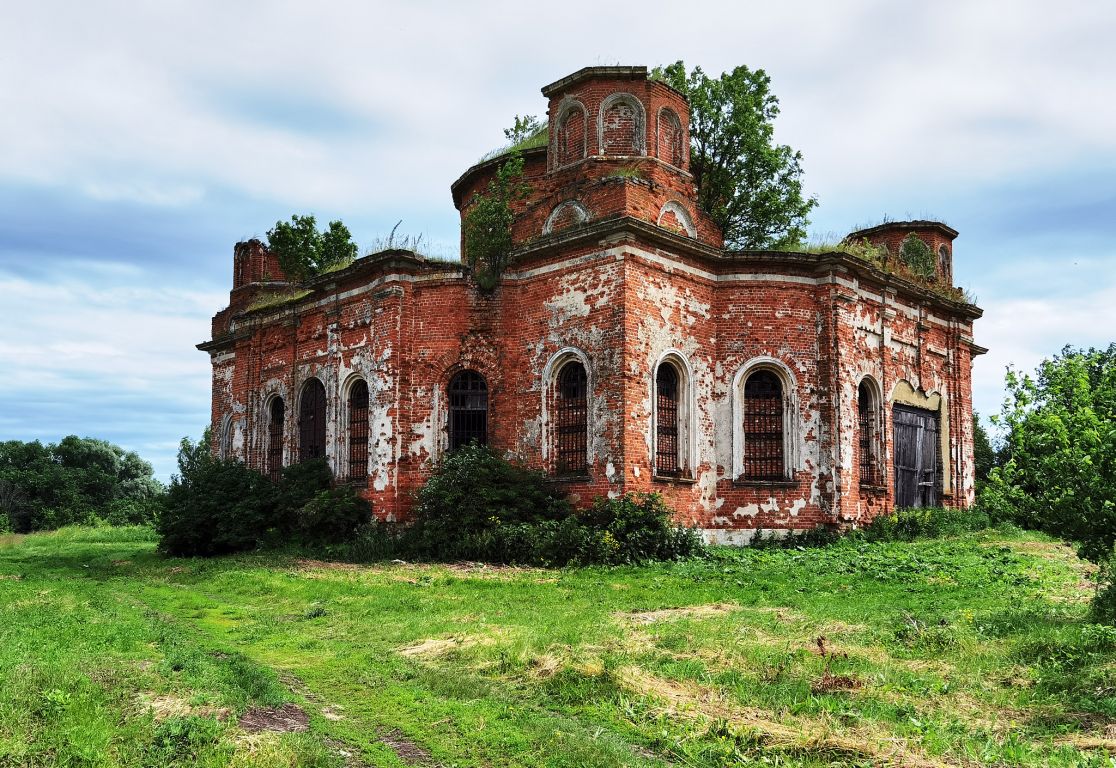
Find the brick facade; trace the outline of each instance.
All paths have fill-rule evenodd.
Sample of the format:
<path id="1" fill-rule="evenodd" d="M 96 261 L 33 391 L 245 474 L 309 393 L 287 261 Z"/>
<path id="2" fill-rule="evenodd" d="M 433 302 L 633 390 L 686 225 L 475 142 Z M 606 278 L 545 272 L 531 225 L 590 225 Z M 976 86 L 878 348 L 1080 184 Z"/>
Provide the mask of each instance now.
<path id="1" fill-rule="evenodd" d="M 367 383 L 368 467 L 356 476 L 382 519 L 406 520 L 414 493 L 451 440 L 450 384 L 462 370 L 479 373 L 487 388 L 487 440 L 492 446 L 548 470 L 577 502 L 628 491 L 658 491 L 677 509 L 679 522 L 700 526 L 711 539 L 745 543 L 756 530 L 859 524 L 895 505 L 894 406 L 918 408 L 940 431 L 933 484 L 940 503 L 964 507 L 972 502 L 971 357 L 983 351 L 972 342 L 972 323 L 981 311 L 936 289 L 951 282 L 953 230 L 934 222 L 895 222 L 852 234 L 895 252 L 912 231 L 939 255 L 938 275 L 928 283 L 913 282 L 846 253 L 726 252 L 717 226 L 698 207 L 689 165 L 688 110 L 685 98 L 637 67 L 591 67 L 542 89 L 549 102 L 550 146 L 524 152 L 529 197 L 518 205 L 513 263 L 491 294 L 480 293 L 464 265 L 429 261 L 406 250 L 378 253 L 297 287 L 286 282 L 275 260 L 258 240 L 237 244 L 231 305 L 214 316 L 212 340 L 200 345 L 212 358 L 214 449 L 266 472 L 269 446 L 289 464 L 299 455 L 300 394 L 312 377 L 326 390 L 326 454 L 339 478 L 350 475 L 354 381 Z M 571 474 L 559 458 L 559 440 L 569 438 L 567 393 L 558 384 L 566 365 L 582 365 L 585 373 L 585 435 L 572 435 L 586 466 Z M 453 202 L 463 213 L 503 162 L 495 158 L 467 170 L 452 186 Z M 750 478 L 759 445 L 765 445 L 771 477 Z M 280 398 L 284 423 L 270 424 Z M 283 288 L 291 293 L 281 302 L 266 297 Z"/>

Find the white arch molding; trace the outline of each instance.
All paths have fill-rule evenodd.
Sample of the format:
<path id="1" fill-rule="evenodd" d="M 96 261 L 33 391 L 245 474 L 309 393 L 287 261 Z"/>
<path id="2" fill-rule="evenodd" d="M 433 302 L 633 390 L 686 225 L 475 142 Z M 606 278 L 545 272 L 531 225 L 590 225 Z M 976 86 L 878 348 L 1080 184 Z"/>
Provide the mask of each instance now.
<path id="1" fill-rule="evenodd" d="M 693 475 L 696 465 L 696 428 L 697 414 L 694 405 L 694 376 L 692 367 L 686 355 L 675 347 L 664 351 L 658 356 L 652 369 L 649 385 L 651 410 L 650 435 L 648 440 L 650 465 L 653 475 L 656 467 L 658 428 L 657 395 L 657 375 L 661 365 L 671 365 L 676 370 L 679 380 L 679 412 L 678 420 L 679 470 L 688 469 Z"/>
<path id="2" fill-rule="evenodd" d="M 556 392 L 558 374 L 566 363 L 573 361 L 581 362 L 586 374 L 587 400 L 586 420 L 587 436 L 586 464 L 591 468 L 594 462 L 592 433 L 593 429 L 593 417 L 592 408 L 595 377 L 587 355 L 579 348 L 568 346 L 560 349 L 551 356 L 543 369 L 540 388 L 541 396 L 542 444 L 541 449 L 544 462 L 549 462 L 552 458 L 556 435 L 551 417 L 551 412 Z"/>
<path id="3" fill-rule="evenodd" d="M 574 200 L 566 200 L 555 207 L 547 218 L 543 228 L 542 234 L 549 234 L 553 231 L 553 227 L 558 218 L 568 211 L 573 211 L 577 220 L 575 224 L 581 224 L 587 221 L 590 217 L 589 211 L 578 201 Z"/>
<path id="4" fill-rule="evenodd" d="M 604 145 L 605 115 L 612 106 L 618 103 L 624 103 L 631 107 L 634 113 L 635 130 L 634 143 L 632 150 L 634 155 L 646 155 L 646 112 L 640 100 L 630 93 L 622 92 L 612 94 L 602 101 L 598 114 L 597 122 L 598 142 L 597 148 L 600 155 L 607 155 Z"/>
<path id="5" fill-rule="evenodd" d="M 787 480 L 792 480 L 800 467 L 802 450 L 801 441 L 802 428 L 799 411 L 797 382 L 791 369 L 781 360 L 768 356 L 758 356 L 747 361 L 735 374 L 732 385 L 732 426 L 733 432 L 732 455 L 733 479 L 743 479 L 744 469 L 745 446 L 743 415 L 744 411 L 744 385 L 750 375 L 761 370 L 770 371 L 778 377 L 783 389 L 783 444 L 784 474 Z"/>
<path id="6" fill-rule="evenodd" d="M 656 222 L 658 226 L 662 226 L 663 217 L 668 213 L 673 213 L 685 230 L 688 236 L 696 239 L 697 233 L 691 217 L 689 213 L 681 204 L 676 201 L 668 201 L 662 207 L 660 211 Z"/>

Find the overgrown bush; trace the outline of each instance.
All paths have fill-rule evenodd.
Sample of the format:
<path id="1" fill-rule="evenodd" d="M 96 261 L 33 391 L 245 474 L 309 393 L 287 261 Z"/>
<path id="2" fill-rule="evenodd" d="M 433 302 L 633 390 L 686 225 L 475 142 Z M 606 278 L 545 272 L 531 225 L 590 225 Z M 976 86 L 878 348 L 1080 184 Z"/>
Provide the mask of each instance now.
<path id="1" fill-rule="evenodd" d="M 162 550 L 168 554 L 180 556 L 209 556 L 251 549 L 261 546 L 299 544 L 318 546 L 338 543 L 354 536 L 359 528 L 371 520 L 371 507 L 351 486 L 332 487 L 332 474 L 325 460 L 315 460 L 286 468 L 278 484 L 237 461 L 217 459 L 210 454 L 208 437 L 197 443 L 184 438 L 179 451 L 179 473 L 173 479 L 156 524 Z"/>
<path id="2" fill-rule="evenodd" d="M 371 505 L 350 486 L 340 486 L 335 488 L 323 490 L 299 508 L 295 515 L 294 531 L 298 539 L 306 544 L 314 546 L 338 543 L 353 538 L 360 527 L 371 522 Z"/>
<path id="3" fill-rule="evenodd" d="M 418 493 L 415 508 L 415 520 L 406 533 L 407 545 L 423 555 L 439 559 L 492 559 L 485 554 L 488 547 L 497 547 L 492 529 L 503 526 L 563 519 L 572 513 L 571 505 L 549 484 L 546 474 L 506 460 L 487 447 L 471 444 L 447 454 Z"/>
<path id="4" fill-rule="evenodd" d="M 543 473 L 506 460 L 485 446 L 469 445 L 447 455 L 418 494 L 414 522 L 403 534 L 399 545 L 408 555 L 439 560 L 476 560 L 492 562 L 555 565 L 601 563 L 616 564 L 683 557 L 699 552 L 701 543 L 692 531 L 675 527 L 671 521 L 672 510 L 656 495 L 630 495 L 616 499 L 599 499 L 591 509 L 578 513 Z"/>
<path id="5" fill-rule="evenodd" d="M 861 536 L 870 541 L 909 541 L 919 538 L 928 538 L 957 535 L 984 529 L 990 526 L 989 516 L 978 508 L 960 509 L 939 507 L 897 509 L 890 514 L 877 517 L 861 531 Z"/>
<path id="6" fill-rule="evenodd" d="M 703 548 L 700 539 L 694 530 L 677 526 L 672 522 L 673 511 L 658 494 L 643 494 L 635 493 L 616 498 L 598 498 L 592 507 L 579 516 L 582 524 L 599 533 L 607 549 L 603 561 L 613 563 L 632 563 L 650 560 L 669 560 L 695 555 Z"/>
<path id="7" fill-rule="evenodd" d="M 1091 604 L 1091 619 L 1096 622 L 1116 626 L 1116 553 L 1102 564 L 1097 575 L 1097 592 Z"/>
<path id="8" fill-rule="evenodd" d="M 208 442 L 205 438 L 196 445 L 184 437 L 179 452 L 180 473 L 172 478 L 156 528 L 160 536 L 160 548 L 168 554 L 179 556 L 209 556 L 254 548 L 274 522 L 276 488 L 266 477 L 238 462 L 214 458 L 210 453 Z"/>

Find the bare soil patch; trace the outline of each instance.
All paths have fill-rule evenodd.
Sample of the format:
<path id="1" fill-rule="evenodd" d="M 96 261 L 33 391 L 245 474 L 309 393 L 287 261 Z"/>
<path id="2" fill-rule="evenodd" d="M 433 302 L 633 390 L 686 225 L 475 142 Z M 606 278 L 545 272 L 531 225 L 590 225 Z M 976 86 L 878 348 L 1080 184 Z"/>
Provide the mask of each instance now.
<path id="1" fill-rule="evenodd" d="M 242 715 L 238 723 L 240 728 L 250 733 L 271 732 L 283 733 L 288 732 L 303 732 L 309 730 L 309 719 L 305 711 L 297 705 L 292 703 L 288 703 L 279 707 L 269 708 L 256 707 L 250 709 Z"/>
<path id="2" fill-rule="evenodd" d="M 712 604 L 663 609 L 652 611 L 614 614 L 617 619 L 637 624 L 650 624 L 663 621 L 671 621 L 685 619 L 697 619 L 723 615 L 740 610 L 738 605 L 726 603 L 716 603 Z"/>
<path id="3" fill-rule="evenodd" d="M 228 709 L 208 706 L 195 706 L 185 699 L 171 694 L 157 694 L 149 692 L 137 694 L 135 701 L 138 708 L 145 711 L 150 710 L 155 720 L 159 721 L 174 717 L 196 716 L 201 717 L 213 717 L 219 720 L 227 719 L 230 713 Z"/>
<path id="4" fill-rule="evenodd" d="M 392 749 L 403 762 L 412 765 L 422 765 L 433 766 L 432 757 L 429 752 L 407 737 L 400 730 L 393 729 L 380 736 L 380 741 Z"/>

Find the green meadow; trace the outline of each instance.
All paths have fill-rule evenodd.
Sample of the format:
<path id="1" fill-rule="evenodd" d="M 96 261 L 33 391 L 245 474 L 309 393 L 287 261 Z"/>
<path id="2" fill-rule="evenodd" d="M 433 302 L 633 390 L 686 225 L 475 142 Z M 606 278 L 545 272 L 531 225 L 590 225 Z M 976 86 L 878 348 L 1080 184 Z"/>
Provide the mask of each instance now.
<path id="1" fill-rule="evenodd" d="M 1116 629 L 1087 623 L 1087 604 L 1093 589 L 1088 567 L 1063 545 L 1038 535 L 1005 529 L 905 543 L 845 540 L 824 548 L 714 550 L 708 558 L 638 567 L 549 569 L 395 563 L 364 565 L 313 561 L 286 554 L 256 554 L 207 560 L 163 559 L 145 528 L 70 528 L 51 533 L 0 538 L 0 766 L 729 766 L 1113 766 L 1116 753 Z"/>

